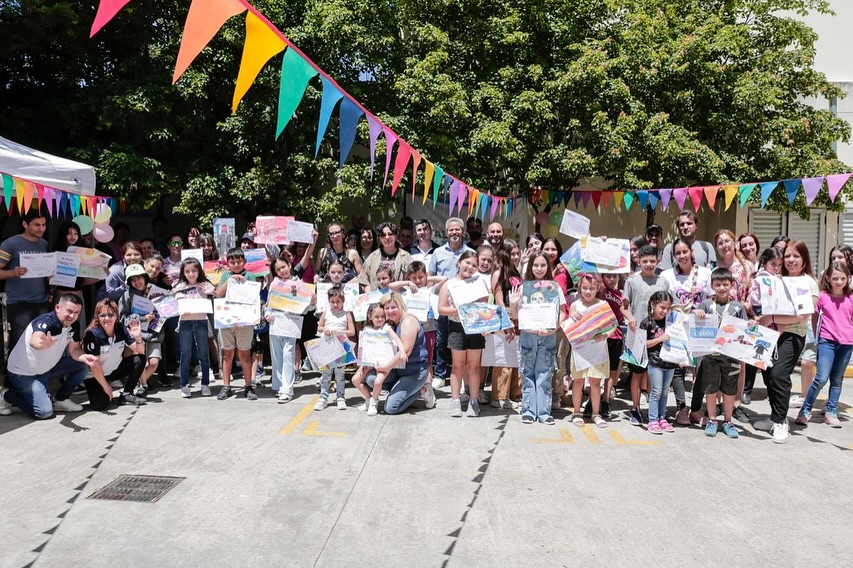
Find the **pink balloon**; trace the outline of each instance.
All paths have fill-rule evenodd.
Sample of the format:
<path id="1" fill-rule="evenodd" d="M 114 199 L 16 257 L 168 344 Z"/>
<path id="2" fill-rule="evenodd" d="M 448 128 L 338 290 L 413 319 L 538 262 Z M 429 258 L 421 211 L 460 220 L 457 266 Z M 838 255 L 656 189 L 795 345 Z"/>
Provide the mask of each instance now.
<path id="1" fill-rule="evenodd" d="M 111 241 L 114 237 L 114 231 L 112 227 L 107 223 L 101 224 L 94 224 L 93 235 L 95 239 L 99 242 L 103 243 L 107 243 Z"/>
<path id="2" fill-rule="evenodd" d="M 548 224 L 549 222 L 549 214 L 543 211 L 538 213 L 537 212 L 535 219 L 537 224 L 544 226 Z"/>

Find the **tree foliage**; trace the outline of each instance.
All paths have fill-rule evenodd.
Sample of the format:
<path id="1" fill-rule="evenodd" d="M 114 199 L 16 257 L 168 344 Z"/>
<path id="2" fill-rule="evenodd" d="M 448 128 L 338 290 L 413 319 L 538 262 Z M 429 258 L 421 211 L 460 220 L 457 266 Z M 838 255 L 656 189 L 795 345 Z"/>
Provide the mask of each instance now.
<path id="1" fill-rule="evenodd" d="M 806 98 L 836 98 L 842 94 L 813 69 L 815 33 L 788 13 L 828 9 L 824 0 L 367 0 L 259 0 L 254 5 L 339 84 L 429 159 L 481 190 L 504 195 L 523 193 L 533 186 L 567 190 L 588 178 L 602 178 L 613 187 L 637 189 L 795 178 L 850 170 L 833 156 L 832 142 L 850 137 L 844 122 L 805 103 Z M 206 219 L 243 212 L 290 212 L 309 218 L 333 218 L 345 198 L 361 196 L 380 207 L 389 190 L 381 187 L 384 145 L 380 142 L 376 177 L 369 179 L 367 152 L 354 152 L 344 169 L 338 170 L 337 122 L 333 119 L 317 159 L 313 157 L 321 93 L 319 81 L 312 82 L 298 111 L 280 139 L 274 140 L 280 57 L 265 67 L 234 116 L 229 109 L 244 37 L 243 18 L 231 19 L 174 87 L 170 82 L 188 4 L 182 0 L 133 1 L 93 39 L 87 38 L 95 6 L 64 0 L 20 0 L 0 6 L 0 54 L 7 63 L 1 70 L 0 133 L 23 143 L 78 158 L 98 166 L 99 193 L 126 197 L 134 207 L 153 207 L 164 195 L 181 193 L 181 209 Z M 367 127 L 362 121 L 357 142 L 367 143 Z M 787 209 L 787 201 L 774 195 L 773 207 Z"/>

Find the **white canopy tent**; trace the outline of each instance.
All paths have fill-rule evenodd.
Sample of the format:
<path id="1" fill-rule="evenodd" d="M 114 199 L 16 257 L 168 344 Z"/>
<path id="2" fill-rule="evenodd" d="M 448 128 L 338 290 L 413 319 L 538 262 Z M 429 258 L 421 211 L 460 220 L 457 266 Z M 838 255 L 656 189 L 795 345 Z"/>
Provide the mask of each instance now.
<path id="1" fill-rule="evenodd" d="M 55 156 L 39 151 L 0 137 L 0 171 L 32 182 L 63 191 L 81 195 L 95 195 L 96 180 L 94 167 L 67 159 Z"/>

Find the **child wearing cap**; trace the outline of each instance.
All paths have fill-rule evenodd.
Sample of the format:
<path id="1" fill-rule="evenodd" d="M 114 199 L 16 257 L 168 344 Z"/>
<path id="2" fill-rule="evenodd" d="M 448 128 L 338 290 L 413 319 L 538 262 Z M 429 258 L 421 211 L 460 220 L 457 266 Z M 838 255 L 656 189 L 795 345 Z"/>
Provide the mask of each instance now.
<path id="1" fill-rule="evenodd" d="M 159 324 L 159 315 L 148 300 L 151 287 L 149 275 L 142 264 L 130 264 L 125 269 L 125 275 L 126 289 L 120 298 L 118 304 L 120 322 L 128 328 L 131 321 L 137 319 L 140 323 L 141 337 L 145 344 L 144 352 L 145 358 L 145 366 L 139 378 L 139 383 L 134 392 L 135 396 L 144 397 L 149 390 L 148 382 L 150 378 L 156 371 L 162 357 L 162 328 Z"/>

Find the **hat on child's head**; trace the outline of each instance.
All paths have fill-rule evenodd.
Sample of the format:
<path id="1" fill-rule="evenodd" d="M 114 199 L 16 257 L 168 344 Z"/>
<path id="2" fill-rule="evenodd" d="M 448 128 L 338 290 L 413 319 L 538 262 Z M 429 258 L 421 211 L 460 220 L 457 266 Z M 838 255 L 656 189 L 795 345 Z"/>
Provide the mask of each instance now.
<path id="1" fill-rule="evenodd" d="M 254 238 L 254 234 L 251 232 L 247 232 L 245 233 L 244 233 L 240 240 L 240 242 L 247 241 L 251 242 L 253 244 L 255 243 Z"/>
<path id="2" fill-rule="evenodd" d="M 149 277 L 143 266 L 140 264 L 130 264 L 125 269 L 125 281 L 128 282 L 133 277 L 137 276 L 141 276 L 146 279 L 146 283 L 149 279 Z"/>

